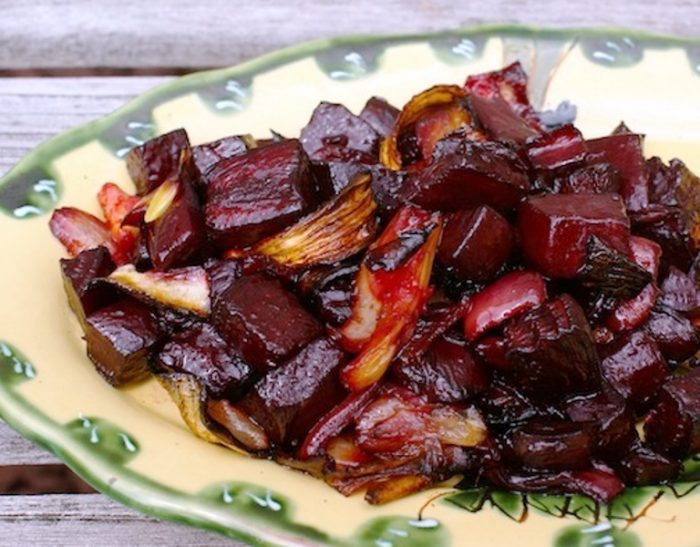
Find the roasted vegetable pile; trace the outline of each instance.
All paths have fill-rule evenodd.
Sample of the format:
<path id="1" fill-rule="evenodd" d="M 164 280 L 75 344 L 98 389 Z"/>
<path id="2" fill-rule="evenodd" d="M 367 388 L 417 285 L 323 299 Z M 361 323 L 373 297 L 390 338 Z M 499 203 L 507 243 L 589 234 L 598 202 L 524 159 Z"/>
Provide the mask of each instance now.
<path id="1" fill-rule="evenodd" d="M 88 356 L 106 380 L 116 387 L 154 375 L 169 392 L 190 429 L 201 438 L 314 474 L 347 495 L 364 489 L 369 503 L 383 503 L 458 475 L 464 487 L 483 483 L 524 492 L 584 493 L 606 503 L 626 486 L 664 483 L 677 477 L 682 459 L 700 450 L 700 367 L 696 366 L 700 304 L 697 257 L 700 240 L 700 182 L 681 162 L 642 157 L 643 137 L 621 124 L 610 136 L 588 140 L 571 124 L 545 126 L 527 99 L 525 74 L 516 63 L 503 70 L 469 77 L 464 86 L 443 85 L 424 90 L 399 111 L 381 99 L 371 98 L 358 117 L 339 104 L 320 103 L 299 138 L 235 136 L 192 147 L 184 129 L 165 134 L 130 150 L 126 162 L 137 192 L 133 196 L 109 182 L 98 193 L 103 219 L 70 207 L 55 210 L 49 226 L 71 257 L 60 262 L 69 302 L 84 330 Z"/>

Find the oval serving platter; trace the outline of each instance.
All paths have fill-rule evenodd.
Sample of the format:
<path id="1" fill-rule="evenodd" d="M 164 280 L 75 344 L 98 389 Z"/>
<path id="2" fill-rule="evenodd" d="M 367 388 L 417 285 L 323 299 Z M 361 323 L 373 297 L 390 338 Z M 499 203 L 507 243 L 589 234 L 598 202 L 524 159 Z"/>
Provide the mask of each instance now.
<path id="1" fill-rule="evenodd" d="M 530 75 L 532 99 L 537 109 L 553 109 L 566 99 L 577 105 L 577 124 L 588 137 L 606 134 L 623 119 L 634 130 L 647 134 L 646 153 L 668 159 L 676 156 L 700 172 L 700 42 L 620 30 L 542 30 L 520 27 L 491 26 L 424 35 L 358 37 L 314 42 L 273 53 L 236 67 L 189 75 L 146 93 L 109 116 L 52 138 L 28 155 L 0 181 L 0 244 L 3 259 L 0 271 L 0 416 L 21 433 L 52 451 L 100 491 L 145 513 L 220 532 L 255 545 L 374 545 L 380 547 L 487 545 L 637 547 L 641 546 L 692 547 L 700 544 L 696 522 L 700 504 L 700 460 L 687 461 L 682 479 L 672 486 L 629 489 L 610 506 L 599 506 L 585 497 L 529 495 L 479 489 L 458 492 L 448 487 L 430 490 L 380 507 L 368 506 L 360 496 L 345 498 L 321 482 L 268 461 L 250 459 L 197 439 L 186 429 L 169 397 L 154 380 L 116 391 L 100 378 L 86 357 L 77 322 L 69 311 L 57 266 L 63 251 L 48 231 L 48 213 L 58 205 L 73 205 L 96 213 L 95 193 L 106 180 L 132 189 L 123 159 L 130 146 L 178 127 L 186 127 L 194 145 L 238 132 L 267 137 L 269 129 L 296 136 L 320 100 L 340 102 L 357 111 L 371 95 L 379 95 L 400 106 L 418 91 L 437 83 L 462 83 L 467 75 L 494 69 L 519 59 Z"/>

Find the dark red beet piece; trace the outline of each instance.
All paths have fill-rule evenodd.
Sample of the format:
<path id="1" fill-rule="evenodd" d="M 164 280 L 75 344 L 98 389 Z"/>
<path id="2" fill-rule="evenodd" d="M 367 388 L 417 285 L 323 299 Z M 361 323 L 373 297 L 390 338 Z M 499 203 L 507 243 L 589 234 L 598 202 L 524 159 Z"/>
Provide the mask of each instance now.
<path id="1" fill-rule="evenodd" d="M 595 438 L 592 430 L 588 424 L 539 419 L 535 419 L 510 430 L 504 435 L 502 441 L 503 453 L 509 464 L 521 467 L 549 470 L 580 469 L 591 467 L 590 459 L 594 448 Z"/>
<path id="2" fill-rule="evenodd" d="M 387 137 L 391 132 L 399 115 L 400 111 L 382 98 L 376 97 L 371 97 L 364 106 L 359 116 L 365 121 L 382 137 Z"/>
<path id="3" fill-rule="evenodd" d="M 243 266 L 239 261 L 220 259 L 210 259 L 203 265 L 206 271 L 210 282 L 210 297 L 213 305 L 232 283 L 243 275 Z"/>
<path id="4" fill-rule="evenodd" d="M 695 256 L 693 244 L 687 230 L 682 211 L 677 207 L 670 207 L 662 205 L 652 205 L 647 210 L 637 213 L 632 213 L 633 228 L 635 233 L 658 243 L 663 251 L 661 259 L 661 271 L 666 272 L 670 266 L 674 266 L 683 271 L 687 271 L 690 267 Z"/>
<path id="5" fill-rule="evenodd" d="M 268 374 L 254 386 L 250 392 L 240 401 L 240 407 L 252 417 L 266 432 L 274 443 L 279 444 L 295 443 L 302 439 L 319 419 L 334 406 L 342 401 L 345 395 L 338 378 L 338 372 L 346 361 L 346 354 L 333 342 L 328 339 L 322 338 L 311 343 L 290 360 Z"/>
<path id="6" fill-rule="evenodd" d="M 510 490 L 525 492 L 540 492 L 570 494 L 583 494 L 591 497 L 601 503 L 608 503 L 624 489 L 624 485 L 617 475 L 603 470 L 593 469 L 574 471 L 544 472 L 535 473 L 531 472 L 515 471 L 501 467 L 488 470 L 484 475 L 496 486 Z"/>
<path id="7" fill-rule="evenodd" d="M 652 448 L 662 453 L 681 458 L 700 451 L 700 368 L 695 368 L 686 373 L 675 376 L 662 387 L 657 403 L 647 419 L 645 425 L 646 440 Z"/>
<path id="8" fill-rule="evenodd" d="M 628 452 L 621 454 L 615 463 L 615 469 L 626 484 L 635 486 L 656 485 L 663 483 L 668 483 L 676 479 L 682 468 L 680 462 L 658 453 L 637 442 Z"/>
<path id="9" fill-rule="evenodd" d="M 563 406 L 567 416 L 573 421 L 592 424 L 596 431 L 597 439 L 594 451 L 606 458 L 617 458 L 620 452 L 627 450 L 638 438 L 635 426 L 635 417 L 623 398 L 618 393 L 608 386 L 604 386 L 602 390 L 595 393 L 575 396 L 567 400 Z"/>
<path id="10" fill-rule="evenodd" d="M 637 211 L 645 209 L 649 203 L 649 192 L 643 152 L 643 136 L 636 134 L 619 134 L 586 141 L 587 149 L 596 160 L 611 163 L 620 173 L 620 192 L 628 210 Z"/>
<path id="11" fill-rule="evenodd" d="M 133 300 L 120 300 L 89 315 L 86 320 L 85 338 L 87 345 L 87 353 L 101 375 L 112 385 L 118 386 L 144 378 L 148 372 L 148 355 L 158 340 L 158 331 L 156 323 L 147 306 Z"/>
<path id="12" fill-rule="evenodd" d="M 462 317 L 469 304 L 467 300 L 455 303 L 448 301 L 436 301 L 428 304 L 427 308 L 419 319 L 415 330 L 409 341 L 404 345 L 395 359 L 398 365 L 409 364 L 420 360 L 433 342 L 439 338 Z"/>
<path id="13" fill-rule="evenodd" d="M 207 173 L 207 202 L 205 208 L 206 223 L 211 236 L 218 245 L 225 248 L 241 248 L 253 244 L 266 236 L 281 230 L 308 212 L 316 205 L 315 186 L 310 173 L 308 157 L 297 140 L 287 140 L 252 150 L 247 153 L 221 161 Z"/>
<path id="14" fill-rule="evenodd" d="M 376 167 L 372 169 L 372 178 L 371 187 L 381 215 L 385 220 L 389 220 L 404 202 L 402 193 L 406 178 L 406 173 L 380 167 Z"/>
<path id="15" fill-rule="evenodd" d="M 511 210 L 530 189 L 529 180 L 522 164 L 516 153 L 504 146 L 494 142 L 479 143 L 465 141 L 461 150 L 453 155 L 446 155 L 438 159 L 424 169 L 412 174 L 407 180 L 403 195 L 415 204 L 432 210 L 455 211 L 474 207 L 485 204 L 499 210 Z"/>
<path id="16" fill-rule="evenodd" d="M 376 158 L 378 153 L 379 135 L 368 122 L 350 112 L 344 105 L 321 102 L 314 111 L 309 122 L 301 131 L 300 141 L 304 149 L 312 160 L 323 159 L 326 149 L 343 148 L 355 150 Z"/>
<path id="17" fill-rule="evenodd" d="M 95 279 L 108 276 L 116 268 L 106 247 L 99 247 L 83 251 L 74 258 L 60 260 L 63 282 L 69 305 L 79 320 L 83 324 L 86 317 L 99 308 L 109 303 L 113 300 L 114 291 L 107 285 L 90 283 Z"/>
<path id="18" fill-rule="evenodd" d="M 668 376 L 669 370 L 665 360 L 653 338 L 645 332 L 640 331 L 620 335 L 614 342 L 602 349 L 602 356 L 601 369 L 604 377 L 616 391 L 626 399 L 632 408 L 639 411 L 645 408 L 655 395 Z"/>
<path id="19" fill-rule="evenodd" d="M 503 370 L 507 370 L 510 368 L 506 358 L 506 349 L 504 339 L 500 336 L 493 335 L 484 337 L 476 344 L 475 349 L 476 353 L 485 363 L 494 368 Z"/>
<path id="20" fill-rule="evenodd" d="M 517 225 L 523 253 L 528 261 L 535 266 L 537 270 L 551 277 L 560 278 L 574 278 L 578 273 L 586 259 L 588 242 L 591 236 L 596 236 L 613 250 L 627 256 L 629 250 L 630 224 L 625 212 L 624 205 L 618 195 L 610 194 L 585 195 L 581 194 L 554 194 L 528 197 L 519 209 Z"/>
<path id="21" fill-rule="evenodd" d="M 486 281 L 498 272 L 510 255 L 514 244 L 513 232 L 507 220 L 488 206 L 481 206 L 476 209 L 461 211 L 450 217 L 444 228 L 440 245 L 438 249 L 438 259 L 444 266 L 452 268 L 459 276 L 478 281 Z"/>
<path id="22" fill-rule="evenodd" d="M 520 392 L 513 386 L 507 383 L 501 382 L 494 382 L 480 397 L 478 403 L 479 409 L 488 423 L 493 426 L 507 426 L 530 419 L 538 415 L 539 411 L 533 404 L 528 397 Z"/>
<path id="23" fill-rule="evenodd" d="M 528 271 L 518 271 L 505 275 L 489 285 L 471 298 L 471 303 L 464 317 L 464 330 L 466 338 L 472 342 L 488 331 L 500 325 L 508 319 L 542 304 L 547 298 L 545 281 L 539 273 Z"/>
<path id="24" fill-rule="evenodd" d="M 552 170 L 582 162 L 587 152 L 585 142 L 579 130 L 572 125 L 565 125 L 554 129 L 547 133 L 542 134 L 529 141 L 527 145 L 527 154 L 533 167 L 537 169 Z"/>
<path id="25" fill-rule="evenodd" d="M 649 187 L 650 199 L 651 203 L 660 204 L 670 206 L 678 206 L 678 201 L 676 192 L 680 179 L 678 171 L 679 164 L 672 162 L 671 166 L 667 166 L 659 157 L 652 157 L 645 161 L 645 168 Z"/>
<path id="26" fill-rule="evenodd" d="M 485 369 L 473 356 L 465 344 L 448 338 L 443 337 L 436 340 L 421 358 L 412 362 L 395 361 L 392 367 L 392 373 L 399 384 L 427 397 L 432 402 L 454 403 L 462 401 L 481 392 L 488 386 L 489 378 Z"/>
<path id="27" fill-rule="evenodd" d="M 188 155 L 191 151 L 188 136 L 184 129 L 178 129 L 150 140 L 139 146 L 132 148 L 126 156 L 127 169 L 135 185 L 138 194 L 146 194 L 167 180 L 178 177 L 180 169 L 182 152 Z"/>
<path id="28" fill-rule="evenodd" d="M 178 194 L 165 213 L 151 223 L 146 224 L 147 248 L 153 265 L 156 270 L 167 270 L 171 268 L 188 264 L 194 257 L 201 253 L 206 243 L 206 231 L 202 214 L 194 188 L 193 178 L 181 176 Z"/>
<path id="29" fill-rule="evenodd" d="M 681 361 L 690 357 L 698 350 L 699 340 L 694 327 L 690 320 L 671 309 L 661 305 L 652 311 L 644 328 L 653 337 L 662 353 L 668 360 Z"/>
<path id="30" fill-rule="evenodd" d="M 259 273 L 238 278 L 219 296 L 212 313 L 212 320 L 219 333 L 260 373 L 264 373 L 290 357 L 301 348 L 322 334 L 323 329 L 320 323 L 302 307 L 296 297 L 285 289 L 280 282 L 264 273 Z"/>
<path id="31" fill-rule="evenodd" d="M 469 76 L 465 83 L 465 87 L 475 98 L 492 99 L 501 99 L 505 104 L 497 104 L 497 110 L 493 109 L 494 113 L 498 111 L 506 112 L 510 111 L 532 129 L 532 133 L 541 132 L 542 126 L 536 113 L 530 104 L 527 94 L 527 76 L 518 61 L 500 70 Z M 495 138 L 503 138 L 498 134 L 508 127 L 501 124 L 494 123 L 490 117 L 484 116 L 482 110 L 477 107 L 476 112 L 482 124 L 493 133 Z"/>
<path id="32" fill-rule="evenodd" d="M 228 158 L 246 153 L 248 148 L 245 138 L 241 136 L 229 136 L 207 143 L 192 147 L 192 152 L 195 163 L 200 172 L 204 174 L 216 164 L 220 161 Z"/>
<path id="33" fill-rule="evenodd" d="M 346 158 L 344 153 L 341 162 L 334 159 L 328 161 L 312 163 L 311 169 L 317 184 L 319 196 L 322 202 L 339 194 L 356 176 L 372 171 L 370 166 L 374 161 L 367 162 L 361 161 L 365 158 Z"/>
<path id="34" fill-rule="evenodd" d="M 567 295 L 562 295 L 510 321 L 504 328 L 507 349 L 506 358 L 512 369 L 510 373 L 514 383 L 527 393 L 541 400 L 555 400 L 574 392 L 583 392 L 596 388 L 600 382 L 599 361 L 592 333 L 582 309 L 574 299 Z"/>
<path id="35" fill-rule="evenodd" d="M 508 102 L 499 96 L 484 97 L 477 95 L 471 95 L 468 99 L 470 109 L 480 124 L 494 140 L 506 142 L 524 143 L 529 139 L 537 136 L 539 132 L 531 127 L 525 120 L 510 108 Z"/>
<path id="36" fill-rule="evenodd" d="M 557 179 L 555 185 L 561 193 L 592 194 L 619 193 L 620 186 L 619 177 L 619 172 L 610 163 L 598 163 L 580 167 L 571 172 L 567 175 Z"/>
<path id="37" fill-rule="evenodd" d="M 233 395 L 244 386 L 251 376 L 251 370 L 248 364 L 235 352 L 230 349 L 226 343 L 210 324 L 201 324 L 189 330 L 180 332 L 175 334 L 159 353 L 156 361 L 158 366 L 168 371 L 185 373 L 193 375 L 207 388 L 208 392 L 216 398 L 220 398 Z"/>
<path id="38" fill-rule="evenodd" d="M 659 299 L 659 303 L 691 318 L 700 317 L 700 291 L 695 280 L 688 275 L 672 266 L 669 270 L 668 274 L 661 285 L 661 295 Z"/>
<path id="39" fill-rule="evenodd" d="M 359 265 L 340 265 L 332 269 L 309 272 L 299 281 L 300 288 L 318 316 L 324 321 L 332 326 L 339 327 L 350 317 L 352 310 L 352 302 L 356 276 Z"/>

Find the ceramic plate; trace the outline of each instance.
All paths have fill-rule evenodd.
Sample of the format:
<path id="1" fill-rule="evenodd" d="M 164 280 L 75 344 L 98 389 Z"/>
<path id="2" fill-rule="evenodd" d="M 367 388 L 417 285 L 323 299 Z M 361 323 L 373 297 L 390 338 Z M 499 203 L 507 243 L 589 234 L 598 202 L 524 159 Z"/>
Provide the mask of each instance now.
<path id="1" fill-rule="evenodd" d="M 633 129 L 647 134 L 646 152 L 667 159 L 677 155 L 698 172 L 700 166 L 700 42 L 621 31 L 551 31 L 507 27 L 481 28 L 418 36 L 365 37 L 316 42 L 277 52 L 233 68 L 189 75 L 145 94 L 106 118 L 62 134 L 37 148 L 3 178 L 0 188 L 0 245 L 3 265 L 0 271 L 0 415 L 21 433 L 51 450 L 97 489 L 143 512 L 220 532 L 253 544 L 364 544 L 382 547 L 424 545 L 640 546 L 691 547 L 700 544 L 697 520 L 700 509 L 700 461 L 688 461 L 684 478 L 672 487 L 633 488 L 608 507 L 581 497 L 523 495 L 484 489 L 456 492 L 444 486 L 380 507 L 371 507 L 359 496 L 345 498 L 321 482 L 266 461 L 250 459 L 197 439 L 187 431 L 170 399 L 155 381 L 116 391 L 100 378 L 86 356 L 77 321 L 69 311 L 57 267 L 64 250 L 48 233 L 48 213 L 58 205 L 71 205 L 97 212 L 96 191 L 107 180 L 131 188 L 123 159 L 128 147 L 175 128 L 186 127 L 194 144 L 240 132 L 267 137 L 269 129 L 296 136 L 320 100 L 340 102 L 357 111 L 375 93 L 400 106 L 415 93 L 436 83 L 462 83 L 467 74 L 495 69 L 518 58 L 531 75 L 532 99 L 537 108 L 552 109 L 565 99 L 577 104 L 577 123 L 587 136 L 605 135 L 623 119 Z"/>

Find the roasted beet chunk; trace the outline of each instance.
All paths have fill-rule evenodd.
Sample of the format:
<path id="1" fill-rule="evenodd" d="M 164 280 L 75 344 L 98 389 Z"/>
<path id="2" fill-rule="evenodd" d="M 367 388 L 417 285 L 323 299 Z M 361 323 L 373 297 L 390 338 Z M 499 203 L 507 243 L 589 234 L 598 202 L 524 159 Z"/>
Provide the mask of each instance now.
<path id="1" fill-rule="evenodd" d="M 649 192 L 642 148 L 643 142 L 643 137 L 636 134 L 629 133 L 615 135 L 587 141 L 585 142 L 591 157 L 599 161 L 611 163 L 620 173 L 620 192 L 628 209 L 634 211 L 645 209 L 649 203 Z"/>
<path id="2" fill-rule="evenodd" d="M 599 163 L 580 167 L 565 176 L 557 179 L 556 185 L 561 193 L 592 194 L 618 193 L 620 188 L 619 173 L 610 163 Z"/>
<path id="3" fill-rule="evenodd" d="M 452 268 L 459 276 L 478 281 L 485 281 L 492 277 L 504 265 L 512 250 L 514 242 L 512 230 L 506 219 L 488 206 L 481 206 L 474 209 L 455 213 L 446 224 L 438 251 L 438 259 L 444 266 Z"/>
<path id="4" fill-rule="evenodd" d="M 533 167 L 537 169 L 550 170 L 582 162 L 586 154 L 586 146 L 580 131 L 571 125 L 566 125 L 557 128 L 548 133 L 542 134 L 528 142 L 527 153 Z"/>
<path id="5" fill-rule="evenodd" d="M 177 177 L 180 169 L 181 153 L 190 153 L 190 146 L 188 136 L 184 129 L 178 129 L 150 140 L 141 145 L 131 149 L 126 158 L 127 168 L 139 194 L 146 194 L 167 180 Z"/>
<path id="6" fill-rule="evenodd" d="M 664 382 L 668 374 L 668 367 L 664 358 L 652 337 L 643 331 L 639 331 L 629 334 L 624 334 L 620 336 L 611 344 L 603 349 L 603 355 L 601 368 L 604 377 L 628 402 L 634 409 L 643 409 L 653 397 Z"/>
<path id="7" fill-rule="evenodd" d="M 64 285 L 70 307 L 76 315 L 81 323 L 84 323 L 85 317 L 112 300 L 111 293 L 113 292 L 111 288 L 105 285 L 96 285 L 91 283 L 94 279 L 104 277 L 110 274 L 115 267 L 108 250 L 104 247 L 99 247 L 83 251 L 72 259 L 61 259 L 60 262 Z"/>
<path id="8" fill-rule="evenodd" d="M 552 277 L 565 278 L 574 278 L 585 263 L 588 242 L 591 236 L 596 236 L 613 250 L 625 255 L 629 252 L 630 223 L 625 213 L 624 205 L 618 196 L 613 194 L 584 195 L 578 194 L 556 194 L 550 195 L 528 197 L 518 210 L 518 229 L 522 250 L 527 260 L 541 272 Z"/>
<path id="9" fill-rule="evenodd" d="M 402 194 L 403 189 L 406 178 L 406 174 L 400 171 L 396 171 L 380 167 L 372 168 L 372 178 L 371 187 L 380 212 L 383 218 L 388 219 L 393 215 L 404 202 Z"/>
<path id="10" fill-rule="evenodd" d="M 488 385 L 488 375 L 482 364 L 476 361 L 464 343 L 444 337 L 435 341 L 420 359 L 410 362 L 395 361 L 392 370 L 394 376 L 400 384 L 411 389 L 417 393 L 425 394 L 431 402 L 439 402 L 452 403 L 462 401 L 484 390 Z"/>
<path id="11" fill-rule="evenodd" d="M 653 337 L 662 353 L 666 358 L 675 361 L 681 361 L 690 357 L 698 350 L 698 336 L 690 320 L 671 309 L 660 305 L 652 311 L 644 328 Z"/>
<path id="12" fill-rule="evenodd" d="M 222 160 L 245 153 L 248 149 L 246 138 L 241 136 L 230 136 L 215 141 L 192 147 L 192 151 L 195 163 L 200 172 L 204 174 L 216 164 Z"/>
<path id="13" fill-rule="evenodd" d="M 194 183 L 191 177 L 195 175 L 190 171 L 190 175 L 181 176 L 176 196 L 165 212 L 155 220 L 146 224 L 147 246 L 150 257 L 155 269 L 165 270 L 186 264 L 197 255 L 202 253 L 202 248 L 206 242 L 206 230 L 196 194 L 193 188 Z"/>
<path id="14" fill-rule="evenodd" d="M 342 401 L 345 394 L 338 379 L 338 372 L 346 360 L 346 355 L 335 343 L 324 337 L 308 345 L 293 358 L 268 374 L 254 386 L 250 392 L 241 400 L 240 405 L 266 432 L 275 444 L 295 443 L 306 435 L 312 426 L 331 408 Z"/>
<path id="15" fill-rule="evenodd" d="M 89 315 L 86 320 L 86 330 L 85 335 L 88 355 L 104 378 L 115 387 L 143 378 L 148 373 L 148 355 L 158 339 L 157 325 L 148 308 L 143 304 L 130 300 L 120 300 Z"/>
<path id="16" fill-rule="evenodd" d="M 591 427 L 587 424 L 541 419 L 537 419 L 516 427 L 507 432 L 502 439 L 503 452 L 511 465 L 537 469 L 557 470 L 566 469 L 578 469 L 590 467 L 590 460 L 594 445 L 595 438 Z"/>
<path id="17" fill-rule="evenodd" d="M 243 266 L 240 262 L 232 260 L 212 259 L 204 264 L 210 284 L 210 292 L 211 302 L 215 304 L 220 295 L 237 279 L 243 275 Z"/>
<path id="18" fill-rule="evenodd" d="M 261 373 L 275 367 L 311 341 L 322 334 L 322 326 L 303 308 L 294 295 L 287 291 L 280 282 L 264 273 L 260 273 L 238 278 L 220 296 L 215 304 L 212 315 L 214 324 L 221 335 L 241 353 L 246 361 Z"/>
<path id="19" fill-rule="evenodd" d="M 581 392 L 597 387 L 599 380 L 599 361 L 592 333 L 581 307 L 569 295 L 562 295 L 516 318 L 507 324 L 504 330 L 507 348 L 506 356 L 514 382 L 526 392 L 541 400 L 554 400 L 573 392 Z"/>
<path id="20" fill-rule="evenodd" d="M 527 77 L 519 62 L 515 62 L 501 70 L 469 76 L 465 84 L 465 88 L 470 91 L 472 109 L 481 123 L 495 139 L 523 142 L 528 138 L 538 134 L 541 130 L 541 125 L 536 113 L 529 102 L 527 94 Z"/>
<path id="21" fill-rule="evenodd" d="M 352 308 L 352 300 L 357 272 L 359 268 L 357 265 L 341 265 L 334 268 L 308 272 L 300 281 L 300 287 L 305 296 L 311 304 L 319 317 L 331 325 L 339 327 L 350 317 Z"/>
<path id="22" fill-rule="evenodd" d="M 638 438 L 635 428 L 635 418 L 622 396 L 606 385 L 601 391 L 595 393 L 575 396 L 565 402 L 564 407 L 565 413 L 572 421 L 592 424 L 597 434 L 597 441 L 594 449 L 596 453 L 606 457 L 617 458 L 620 452 L 628 449 Z"/>
<path id="23" fill-rule="evenodd" d="M 666 278 L 661 285 L 661 295 L 659 301 L 662 304 L 672 309 L 689 317 L 700 317 L 700 291 L 696 282 L 692 277 L 674 267 L 671 267 Z"/>
<path id="24" fill-rule="evenodd" d="M 351 149 L 376 158 L 378 150 L 379 138 L 377 133 L 368 122 L 353 114 L 343 105 L 323 102 L 317 106 L 308 124 L 301 132 L 300 140 L 304 149 L 312 160 L 327 158 L 328 149 L 340 148 Z"/>
<path id="25" fill-rule="evenodd" d="M 678 476 L 681 468 L 680 462 L 655 452 L 637 442 L 628 452 L 619 455 L 614 466 L 620 476 L 626 484 L 640 486 L 670 482 Z"/>
<path id="26" fill-rule="evenodd" d="M 161 368 L 173 372 L 181 372 L 193 375 L 207 388 L 209 393 L 217 398 L 234 395 L 237 390 L 243 386 L 250 376 L 251 370 L 247 364 L 236 352 L 232 351 L 212 326 L 208 324 L 201 324 L 189 330 L 175 334 L 157 356 L 157 365 Z"/>
<path id="27" fill-rule="evenodd" d="M 244 154 L 221 161 L 207 173 L 207 202 L 205 208 L 206 223 L 212 237 L 219 246 L 239 248 L 251 245 L 265 236 L 281 230 L 312 209 L 316 202 L 313 179 L 310 174 L 308 158 L 297 140 L 288 140 L 255 149 Z"/>
<path id="28" fill-rule="evenodd" d="M 693 243 L 687 229 L 682 211 L 677 207 L 669 207 L 661 205 L 652 205 L 647 210 L 632 214 L 633 229 L 635 233 L 658 243 L 663 250 L 661 261 L 661 272 L 667 271 L 670 266 L 674 266 L 685 272 L 690 268 L 695 255 Z"/>
<path id="29" fill-rule="evenodd" d="M 700 368 L 696 368 L 684 374 L 677 375 L 671 379 L 662 387 L 657 403 L 647 419 L 645 425 L 646 441 L 656 450 L 662 453 L 681 458 L 693 453 L 700 451 Z"/>
<path id="30" fill-rule="evenodd" d="M 391 132 L 399 115 L 400 111 L 382 98 L 376 97 L 371 97 L 367 102 L 360 114 L 360 118 L 367 122 L 377 133 L 383 137 L 387 137 Z"/>
<path id="31" fill-rule="evenodd" d="M 499 210 L 511 210 L 530 189 L 530 183 L 523 166 L 516 153 L 504 146 L 494 142 L 480 143 L 465 141 L 460 150 L 454 154 L 441 157 L 424 169 L 412 175 L 407 181 L 405 192 L 406 197 L 414 203 L 423 207 L 434 210 L 455 211 L 485 204 Z"/>
<path id="32" fill-rule="evenodd" d="M 499 426 L 506 427 L 514 423 L 522 422 L 530 419 L 538 415 L 538 410 L 529 398 L 509 384 L 502 382 L 496 382 L 489 387 L 479 398 L 478 406 L 488 423 L 494 426 Z"/>

